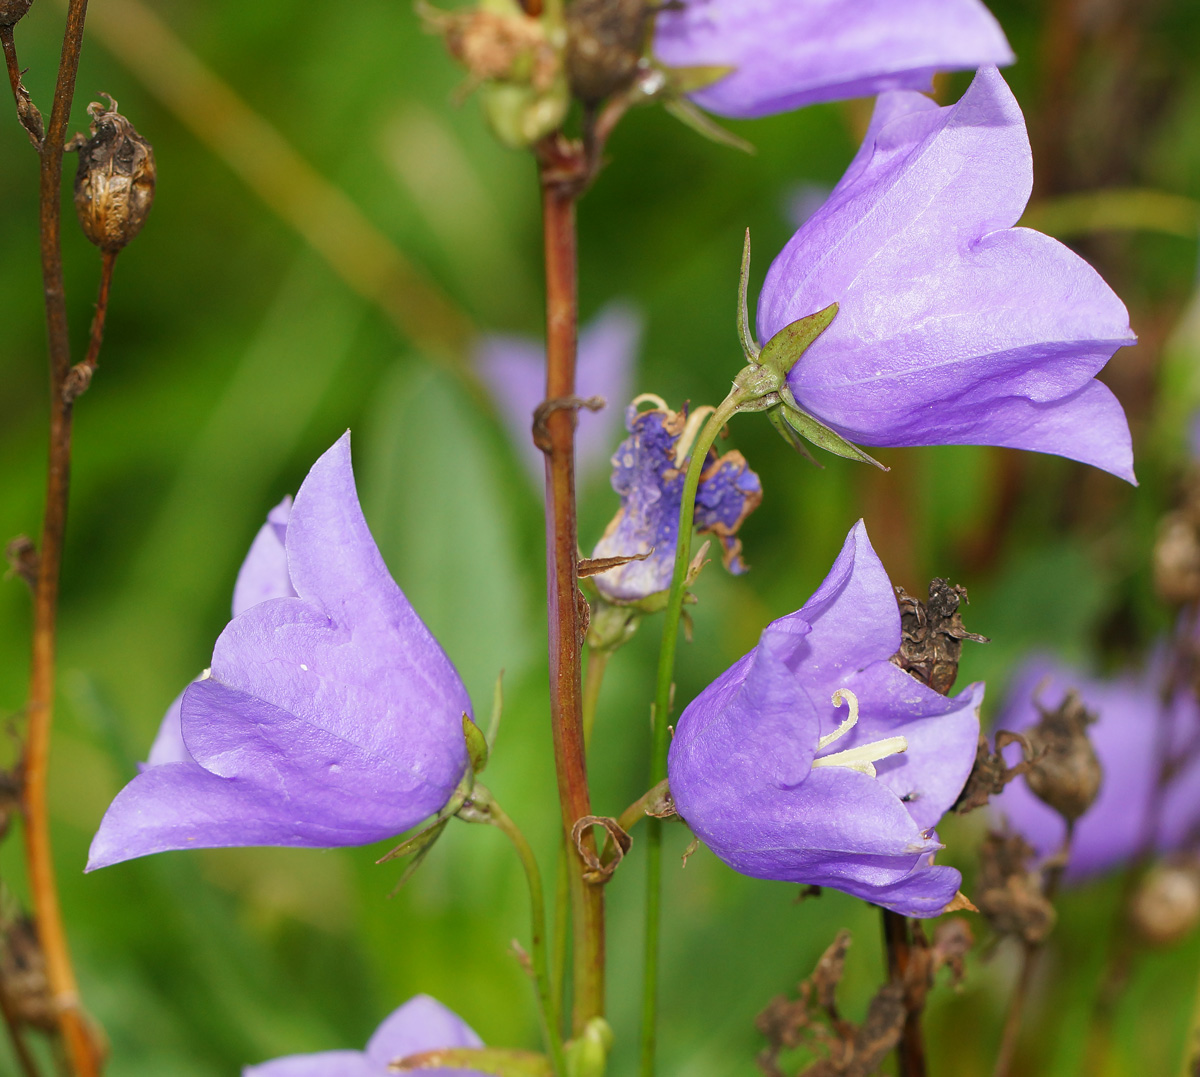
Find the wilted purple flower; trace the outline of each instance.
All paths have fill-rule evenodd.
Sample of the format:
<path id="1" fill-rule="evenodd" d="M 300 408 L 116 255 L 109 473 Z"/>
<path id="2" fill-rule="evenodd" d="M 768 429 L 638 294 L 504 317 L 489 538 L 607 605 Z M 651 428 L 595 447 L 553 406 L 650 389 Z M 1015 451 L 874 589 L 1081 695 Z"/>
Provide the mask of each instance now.
<path id="1" fill-rule="evenodd" d="M 681 10 L 664 10 L 658 15 L 654 51 L 663 63 L 672 67 L 718 66 L 735 68 L 732 73 L 693 95 L 698 105 L 728 117 L 757 117 L 824 101 L 872 95 L 892 89 L 929 89 L 934 72 L 1012 63 L 1013 56 L 1001 28 L 979 0 L 687 0 Z"/>
<path id="2" fill-rule="evenodd" d="M 881 96 L 862 148 L 824 207 L 805 223 L 770 267 L 760 296 L 757 327 L 764 343 L 789 324 L 837 302 L 838 315 L 792 367 L 787 382 L 797 405 L 851 441 L 868 445 L 989 444 L 1047 452 L 1083 461 L 1133 481 L 1130 433 L 1121 405 L 1094 376 L 1118 348 L 1135 342 L 1124 305 L 1091 267 L 1059 242 L 1017 224 L 1033 184 L 1030 147 L 1019 106 L 996 69 L 985 67 L 957 105 L 941 108 L 919 93 L 895 92 Z"/>
<path id="3" fill-rule="evenodd" d="M 1189 691 L 1180 692 L 1164 710 L 1158 690 L 1161 668 L 1105 680 L 1094 679 L 1044 657 L 1030 660 L 1018 673 L 995 728 L 1020 731 L 1038 722 L 1037 701 L 1055 707 L 1069 689 L 1077 689 L 1085 706 L 1099 717 L 1088 731 L 1103 772 L 1098 798 L 1076 823 L 1066 871 L 1067 878 L 1077 879 L 1109 870 L 1136 857 L 1149 842 L 1149 851 L 1172 852 L 1200 843 L 1200 756 L 1193 750 L 1191 760 L 1167 783 L 1158 808 L 1153 808 L 1161 768 L 1161 744 L 1174 756 L 1200 737 L 1200 707 Z M 1065 838 L 1065 823 L 1060 815 L 1033 795 L 1023 778 L 1018 778 L 990 803 L 992 813 L 1022 835 L 1042 858 L 1059 853 Z M 1004 752 L 1011 765 L 1020 760 L 1020 749 L 1013 745 Z M 1151 811 L 1158 817 L 1152 828 Z"/>
<path id="4" fill-rule="evenodd" d="M 474 1031 L 453 1012 L 429 996 L 418 994 L 385 1019 L 372 1036 L 364 1051 L 341 1050 L 279 1058 L 259 1065 L 244 1068 L 242 1077 L 387 1077 L 389 1063 L 413 1055 L 444 1048 L 477 1048 L 484 1045 Z M 485 1077 L 480 1071 L 438 1068 L 410 1071 L 419 1074 L 438 1074 L 447 1077 Z"/>
<path id="5" fill-rule="evenodd" d="M 576 368 L 577 394 L 583 398 L 601 396 L 609 406 L 596 414 L 582 408 L 579 413 L 576 443 L 577 471 L 583 475 L 598 468 L 608 455 L 618 425 L 618 404 L 630 398 L 636 357 L 642 333 L 642 320 L 631 305 L 615 301 L 604 308 L 580 333 Z M 543 343 L 522 337 L 494 335 L 481 338 L 476 353 L 477 370 L 496 400 L 501 416 L 522 456 L 538 483 L 544 477 L 544 457 L 532 443 L 531 432 L 534 410 L 545 398 L 546 363 Z"/>
<path id="6" fill-rule="evenodd" d="M 610 601 L 621 603 L 635 602 L 669 588 L 673 572 L 682 493 L 691 446 L 710 408 L 693 414 L 672 412 L 660 398 L 644 394 L 626 409 L 626 425 L 630 434 L 613 455 L 612 487 L 621 496 L 621 507 L 593 551 L 593 558 L 650 555 L 593 577 L 599 590 Z M 736 575 L 746 571 L 737 532 L 745 518 L 762 502 L 761 483 L 740 452 L 730 451 L 719 457 L 711 448 L 696 496 L 695 525 L 702 534 L 712 533 L 721 544 L 725 567 Z M 638 405 L 653 402 L 656 406 L 643 412 Z"/>
<path id="7" fill-rule="evenodd" d="M 180 739 L 162 731 L 148 766 L 114 799 L 91 846 L 89 869 L 168 849 L 254 845 L 327 847 L 364 844 L 395 835 L 441 809 L 467 766 L 461 716 L 471 713 L 470 701 L 456 670 L 389 575 L 363 517 L 356 494 L 347 433 L 317 461 L 303 483 L 288 518 L 283 542 L 288 582 L 277 575 L 282 505 L 257 539 L 238 582 L 237 600 L 276 595 L 238 612 L 217 641 L 209 674 L 187 687 L 179 703 Z"/>
<path id="8" fill-rule="evenodd" d="M 755 877 L 833 887 L 910 916 L 937 916 L 954 897 L 962 879 L 954 868 L 932 865 L 932 854 L 941 848 L 932 829 L 960 793 L 975 759 L 984 685 L 975 684 L 952 699 L 937 694 L 888 661 L 902 641 L 900 617 L 893 589 L 860 521 L 852 530 L 832 570 L 803 608 L 768 625 L 757 646 L 704 690 L 681 714 L 669 754 L 669 785 L 680 815 L 721 860 L 741 873 Z"/>

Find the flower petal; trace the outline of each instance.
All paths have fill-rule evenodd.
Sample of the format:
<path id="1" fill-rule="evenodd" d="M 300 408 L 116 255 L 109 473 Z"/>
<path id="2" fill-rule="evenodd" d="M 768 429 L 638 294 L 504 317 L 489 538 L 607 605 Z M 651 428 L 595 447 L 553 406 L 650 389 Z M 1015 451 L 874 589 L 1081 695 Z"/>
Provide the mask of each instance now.
<path id="1" fill-rule="evenodd" d="M 417 1053 L 442 1048 L 475 1048 L 483 1046 L 483 1041 L 459 1016 L 436 1000 L 426 995 L 417 995 L 391 1014 L 378 1028 L 367 1045 L 366 1053 L 380 1073 L 384 1073 L 389 1062 Z M 450 1077 L 474 1077 L 474 1073 L 458 1070 L 438 1070 Z"/>
<path id="2" fill-rule="evenodd" d="M 294 597 L 296 593 L 291 584 L 285 549 L 286 528 L 292 505 L 291 496 L 286 498 L 268 513 L 267 521 L 259 530 L 239 571 L 233 595 L 232 612 L 236 616 L 260 602 L 279 597 Z"/>
<path id="3" fill-rule="evenodd" d="M 290 1056 L 279 1058 L 257 1065 L 243 1068 L 242 1077 L 380 1077 L 387 1072 L 376 1066 L 360 1051 L 330 1051 L 313 1054 Z"/>
<path id="4" fill-rule="evenodd" d="M 821 101 L 872 95 L 891 88 L 928 89 L 933 72 L 1012 62 L 1013 56 L 998 23 L 978 0 L 690 0 L 682 11 L 664 10 L 658 16 L 655 50 L 659 60 L 671 66 L 733 66 L 737 71 L 693 96 L 705 109 L 731 117 L 761 116 Z"/>

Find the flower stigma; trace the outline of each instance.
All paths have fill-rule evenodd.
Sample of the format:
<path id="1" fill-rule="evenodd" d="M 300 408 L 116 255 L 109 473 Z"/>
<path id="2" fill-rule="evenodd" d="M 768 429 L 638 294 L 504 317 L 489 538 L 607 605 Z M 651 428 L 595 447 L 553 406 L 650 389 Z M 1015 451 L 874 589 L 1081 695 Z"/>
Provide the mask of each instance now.
<path id="1" fill-rule="evenodd" d="M 811 767 L 836 766 L 857 771 L 873 778 L 877 776 L 874 763 L 891 756 L 907 751 L 908 745 L 905 737 L 898 736 L 883 739 L 814 759 Z M 848 689 L 839 689 L 833 693 L 831 701 L 836 708 L 846 704 L 850 713 L 834 732 L 819 738 L 817 747 L 819 751 L 831 745 L 851 730 L 858 723 L 859 707 L 856 695 Z"/>

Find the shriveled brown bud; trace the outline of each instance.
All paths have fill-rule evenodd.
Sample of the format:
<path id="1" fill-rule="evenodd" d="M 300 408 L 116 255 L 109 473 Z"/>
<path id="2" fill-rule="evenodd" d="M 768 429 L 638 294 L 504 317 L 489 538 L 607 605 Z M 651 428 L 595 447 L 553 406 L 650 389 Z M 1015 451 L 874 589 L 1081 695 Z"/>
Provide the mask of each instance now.
<path id="1" fill-rule="evenodd" d="M 1129 912 L 1130 921 L 1137 933 L 1149 944 L 1169 946 L 1184 939 L 1200 922 L 1200 864 L 1193 860 L 1164 863 L 1157 865 L 1149 871 L 1141 882 L 1130 903 Z"/>
<path id="2" fill-rule="evenodd" d="M 595 103 L 628 86 L 634 78 L 643 55 L 649 16 L 646 0 L 576 0 L 567 7 L 567 71 L 572 93 L 587 104 Z"/>
<path id="3" fill-rule="evenodd" d="M 32 6 L 32 0 L 0 0 L 0 28 L 12 27 L 25 16 Z"/>
<path id="4" fill-rule="evenodd" d="M 110 96 L 108 108 L 99 103 L 91 103 L 87 110 L 92 119 L 90 138 L 77 137 L 67 148 L 79 151 L 74 200 L 80 223 L 89 240 L 105 252 L 118 252 L 137 235 L 145 222 L 154 198 L 156 175 L 154 155 L 150 145 L 117 110 L 116 102 Z"/>
<path id="5" fill-rule="evenodd" d="M 1056 918 L 1055 909 L 1043 893 L 1040 874 L 1028 868 L 1034 851 L 1021 836 L 1013 833 L 994 831 L 989 833 L 981 848 L 981 872 L 976 884 L 976 900 L 979 910 L 997 935 L 1017 937 L 1030 945 L 1040 944 L 1050 933 Z"/>
<path id="6" fill-rule="evenodd" d="M 1153 553 L 1154 584 L 1159 596 L 1169 603 L 1183 604 L 1200 599 L 1200 537 L 1194 523 L 1186 512 L 1176 511 L 1166 515 L 1160 522 Z"/>
<path id="7" fill-rule="evenodd" d="M 1091 807 L 1099 792 L 1103 775 L 1102 768 L 1086 729 L 1097 720 L 1097 716 L 1085 708 L 1077 692 L 1071 690 L 1055 710 L 1041 709 L 1041 721 L 1024 732 L 1032 750 L 1026 781 L 1032 792 L 1072 824 Z"/>
<path id="8" fill-rule="evenodd" d="M 24 916 L 9 917 L 6 913 L 0 926 L 0 991 L 3 995 L 6 1012 L 12 1015 L 18 1024 L 50 1033 L 58 1029 L 58 1012 L 51 994 L 46 973 L 45 962 L 32 921 Z"/>
<path id="9" fill-rule="evenodd" d="M 890 658 L 892 662 L 940 694 L 948 694 L 956 678 L 964 640 L 988 643 L 986 637 L 967 631 L 961 622 L 960 605 L 969 601 L 965 587 L 950 585 L 946 579 L 936 578 L 930 583 L 928 603 L 924 603 L 907 594 L 902 587 L 895 588 L 901 613 L 902 637 L 900 650 Z"/>

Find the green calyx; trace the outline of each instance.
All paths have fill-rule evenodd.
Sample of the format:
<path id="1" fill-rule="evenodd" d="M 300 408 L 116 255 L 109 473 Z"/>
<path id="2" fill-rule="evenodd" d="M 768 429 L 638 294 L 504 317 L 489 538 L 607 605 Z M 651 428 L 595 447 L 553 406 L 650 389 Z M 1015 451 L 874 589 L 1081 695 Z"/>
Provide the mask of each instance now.
<path id="1" fill-rule="evenodd" d="M 595 1017 L 588 1022 L 580 1036 L 567 1046 L 567 1077 L 603 1077 L 606 1071 L 608 1056 L 613 1040 L 613 1034 L 611 1028 L 603 1018 Z"/>

